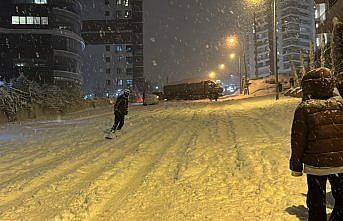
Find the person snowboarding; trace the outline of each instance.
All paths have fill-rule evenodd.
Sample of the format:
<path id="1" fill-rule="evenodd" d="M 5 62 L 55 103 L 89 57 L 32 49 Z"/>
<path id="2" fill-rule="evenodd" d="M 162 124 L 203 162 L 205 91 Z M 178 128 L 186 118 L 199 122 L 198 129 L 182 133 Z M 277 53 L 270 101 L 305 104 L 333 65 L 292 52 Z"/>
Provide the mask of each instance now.
<path id="1" fill-rule="evenodd" d="M 111 129 L 109 134 L 105 137 L 112 140 L 112 134 L 120 131 L 124 125 L 125 121 L 125 117 L 128 113 L 128 100 L 130 91 L 127 89 L 125 89 L 123 94 L 117 97 L 116 103 L 114 105 L 114 117 L 115 115 L 114 123 Z"/>
<path id="2" fill-rule="evenodd" d="M 333 97 L 335 84 L 330 70 L 325 68 L 320 68 L 309 72 L 304 76 L 302 81 L 303 95 L 303 100 L 296 109 L 292 126 L 291 141 L 291 149 L 290 168 L 293 176 L 301 176 L 303 172 L 307 174 L 307 183 L 308 187 L 307 200 L 307 204 L 309 211 L 309 221 L 327 221 L 326 208 L 326 184 L 328 179 L 330 182 L 333 196 L 335 199 L 335 205 L 329 221 L 339 221 L 343 220 L 343 101 L 341 98 Z"/>

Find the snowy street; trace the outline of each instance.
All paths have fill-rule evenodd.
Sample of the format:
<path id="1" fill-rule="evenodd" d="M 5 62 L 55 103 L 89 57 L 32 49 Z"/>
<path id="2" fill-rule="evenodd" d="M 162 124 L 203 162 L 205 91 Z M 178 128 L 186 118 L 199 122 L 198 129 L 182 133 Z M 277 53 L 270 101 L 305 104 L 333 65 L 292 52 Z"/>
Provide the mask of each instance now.
<path id="1" fill-rule="evenodd" d="M 290 151 L 290 130 L 295 108 L 301 99 L 282 98 L 278 103 L 271 96 L 238 100 L 221 100 L 216 103 L 211 103 L 206 100 L 194 101 L 164 102 L 154 106 L 133 106 L 129 108 L 129 114 L 123 130 L 114 140 L 105 140 L 103 131 L 111 126 L 113 119 L 112 108 L 98 109 L 75 113 L 54 121 L 37 121 L 0 125 L 0 220 L 226 220 L 230 221 L 247 220 L 278 221 L 305 220 L 307 216 L 305 206 L 307 189 L 305 176 L 298 178 L 291 177 L 288 167 Z"/>

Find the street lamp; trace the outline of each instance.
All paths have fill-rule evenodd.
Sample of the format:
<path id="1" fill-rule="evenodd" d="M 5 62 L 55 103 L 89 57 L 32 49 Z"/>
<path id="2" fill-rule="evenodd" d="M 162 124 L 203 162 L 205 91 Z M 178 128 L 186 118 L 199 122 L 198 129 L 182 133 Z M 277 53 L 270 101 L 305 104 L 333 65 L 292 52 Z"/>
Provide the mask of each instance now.
<path id="1" fill-rule="evenodd" d="M 225 68 L 225 64 L 220 64 L 219 67 L 220 70 L 224 70 Z"/>
<path id="2" fill-rule="evenodd" d="M 216 77 L 216 73 L 213 71 L 209 73 L 210 80 L 211 79 L 215 79 Z"/>
<path id="3" fill-rule="evenodd" d="M 276 100 L 279 100 L 279 81 L 278 71 L 278 67 L 277 44 L 277 25 L 276 8 L 276 0 L 273 0 L 273 70 L 275 75 L 276 85 Z"/>
<path id="4" fill-rule="evenodd" d="M 236 46 L 238 42 L 238 37 L 234 35 L 230 35 L 232 36 L 228 36 L 226 39 L 226 44 L 229 48 L 233 48 L 236 47 Z"/>

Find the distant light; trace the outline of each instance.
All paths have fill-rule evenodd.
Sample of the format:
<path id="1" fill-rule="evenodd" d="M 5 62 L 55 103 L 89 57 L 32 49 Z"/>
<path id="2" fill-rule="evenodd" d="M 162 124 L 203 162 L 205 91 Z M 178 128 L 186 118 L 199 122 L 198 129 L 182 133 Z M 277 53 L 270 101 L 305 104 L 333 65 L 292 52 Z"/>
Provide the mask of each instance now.
<path id="1" fill-rule="evenodd" d="M 231 48 L 236 47 L 236 46 L 238 43 L 238 37 L 234 35 L 230 36 L 229 35 L 226 39 L 226 45 Z"/>
<path id="2" fill-rule="evenodd" d="M 225 68 L 225 64 L 220 64 L 219 67 L 220 70 L 224 70 Z"/>
<path id="3" fill-rule="evenodd" d="M 159 89 L 158 85 L 157 87 L 156 85 L 155 89 Z"/>
<path id="4" fill-rule="evenodd" d="M 209 73 L 209 77 L 212 79 L 214 79 L 216 77 L 216 73 L 212 71 L 212 72 Z"/>
<path id="5" fill-rule="evenodd" d="M 236 55 L 235 53 L 232 53 L 228 56 L 230 56 L 230 59 L 235 59 Z"/>

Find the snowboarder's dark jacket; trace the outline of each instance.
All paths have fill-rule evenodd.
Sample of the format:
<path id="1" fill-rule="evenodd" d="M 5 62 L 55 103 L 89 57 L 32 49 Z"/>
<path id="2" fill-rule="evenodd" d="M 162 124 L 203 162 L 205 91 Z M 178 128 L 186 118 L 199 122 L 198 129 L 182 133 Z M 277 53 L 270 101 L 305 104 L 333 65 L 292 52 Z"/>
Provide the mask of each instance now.
<path id="1" fill-rule="evenodd" d="M 116 102 L 114 106 L 114 112 L 119 114 L 122 115 L 127 115 L 128 113 L 128 97 L 124 95 L 120 95 L 119 97 L 118 95 Z"/>
<path id="2" fill-rule="evenodd" d="M 298 107 L 295 113 L 292 129 L 292 138 L 291 142 L 292 148 L 292 154 L 290 162 L 290 170 L 298 172 L 302 172 L 304 164 L 315 167 L 343 167 L 343 101 L 336 98 L 331 98 L 327 100 L 321 100 L 313 99 L 302 102 Z"/>

